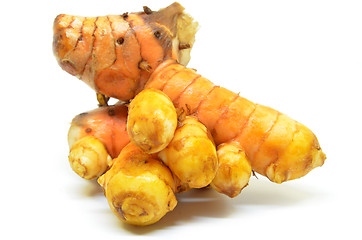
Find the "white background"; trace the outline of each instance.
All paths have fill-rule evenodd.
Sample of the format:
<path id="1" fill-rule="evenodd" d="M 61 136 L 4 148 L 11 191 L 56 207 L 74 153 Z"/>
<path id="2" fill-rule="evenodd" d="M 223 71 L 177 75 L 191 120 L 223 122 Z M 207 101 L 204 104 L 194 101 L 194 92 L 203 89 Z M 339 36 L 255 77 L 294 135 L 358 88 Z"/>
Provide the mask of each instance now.
<path id="1" fill-rule="evenodd" d="M 65 72 L 58 66 L 52 52 L 52 26 L 55 16 L 61 13 L 91 16 L 140 11 L 144 4 L 155 10 L 168 5 L 173 1 L 90 1 L 65 1 L 11 1 L 1 7 L 0 55 L 1 59 L 1 105 L 2 109 L 0 121 L 2 195 L 0 199 L 1 239 L 125 239 L 129 237 L 188 238 L 230 237 L 242 239 L 328 239 L 361 239 L 361 208 L 362 130 L 361 104 L 362 58 L 362 10 L 361 1 L 341 0 L 314 0 L 194 1 L 179 0 L 187 10 L 200 24 L 189 67 L 195 68 L 203 75 L 215 83 L 226 87 L 255 102 L 275 108 L 308 126 L 316 134 L 327 157 L 325 165 L 313 171 L 304 178 L 278 185 L 270 182 L 264 177 L 252 178 L 248 187 L 234 200 L 210 190 L 192 191 L 178 196 L 179 202 L 175 210 L 167 215 L 157 224 L 141 228 L 120 223 L 110 210 L 100 188 L 96 183 L 84 181 L 72 172 L 67 161 L 68 149 L 66 135 L 72 119 L 76 114 L 95 108 L 97 104 L 94 92 L 83 83 Z"/>

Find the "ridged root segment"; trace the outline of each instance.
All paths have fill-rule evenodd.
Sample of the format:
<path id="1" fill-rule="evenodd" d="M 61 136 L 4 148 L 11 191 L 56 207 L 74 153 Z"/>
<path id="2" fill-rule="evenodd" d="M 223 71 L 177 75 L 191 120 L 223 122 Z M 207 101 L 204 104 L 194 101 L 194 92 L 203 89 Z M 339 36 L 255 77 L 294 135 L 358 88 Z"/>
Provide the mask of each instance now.
<path id="1" fill-rule="evenodd" d="M 158 11 L 149 11 L 119 15 L 112 15 L 96 17 L 87 17 L 73 16 L 62 14 L 57 16 L 54 22 L 53 52 L 62 69 L 79 78 L 99 93 L 125 101 L 131 99 L 141 90 L 151 74 L 161 62 L 167 59 L 174 59 L 186 65 L 190 58 L 190 53 L 194 40 L 194 36 L 197 30 L 197 23 L 188 15 L 183 12 L 184 8 L 179 3 L 175 3 Z"/>
<path id="2" fill-rule="evenodd" d="M 313 133 L 309 129 L 302 125 L 298 123 L 296 123 L 298 129 L 295 133 L 290 144 L 287 146 L 276 160 L 271 162 L 269 166 L 265 170 L 265 175 L 272 181 L 277 183 L 281 183 L 290 180 L 296 179 L 302 177 L 308 173 L 315 168 L 323 165 L 326 158 L 326 156 L 322 151 L 320 147 L 317 139 Z"/>
<path id="3" fill-rule="evenodd" d="M 167 212 L 171 211 L 175 208 L 177 201 L 174 192 L 176 188 L 174 179 L 170 171 L 161 161 L 154 159 L 149 155 L 143 152 L 130 142 L 122 151 L 118 158 L 114 160 L 111 169 L 98 179 L 99 184 L 103 187 L 106 196 L 110 207 L 120 220 L 133 225 L 147 225 L 155 223 L 163 217 Z"/>
<path id="4" fill-rule="evenodd" d="M 155 88 L 161 90 L 167 94 L 178 108 L 183 108 L 186 114 L 195 116 L 210 130 L 216 145 L 231 141 L 238 142 L 245 151 L 253 169 L 257 172 L 268 177 L 271 181 L 279 183 L 301 177 L 317 166 L 322 166 L 326 157 L 319 145 L 317 138 L 309 129 L 285 115 L 271 108 L 254 103 L 224 88 L 217 86 L 194 71 L 186 68 L 170 60 L 160 65 L 151 76 L 145 88 Z"/>
<path id="5" fill-rule="evenodd" d="M 240 133 L 234 140 L 238 142 L 244 147 L 249 158 L 252 166 L 255 171 L 267 177 L 273 182 L 280 183 L 302 177 L 314 168 L 318 166 L 322 166 L 326 157 L 320 148 L 318 141 L 315 136 L 308 128 L 285 115 L 273 109 L 260 105 L 256 105 L 255 109 L 250 115 Z"/>

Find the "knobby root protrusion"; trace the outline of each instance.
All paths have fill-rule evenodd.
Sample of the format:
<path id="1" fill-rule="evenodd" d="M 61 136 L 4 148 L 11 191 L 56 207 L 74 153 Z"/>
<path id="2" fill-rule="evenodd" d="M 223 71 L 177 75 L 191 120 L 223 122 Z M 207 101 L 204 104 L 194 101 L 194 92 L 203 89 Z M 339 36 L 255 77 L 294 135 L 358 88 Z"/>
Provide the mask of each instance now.
<path id="1" fill-rule="evenodd" d="M 147 6 L 143 6 L 143 8 L 144 12 L 148 15 L 152 14 L 153 11 L 148 7 Z"/>
<path id="2" fill-rule="evenodd" d="M 108 102 L 110 98 L 110 97 L 107 96 L 99 93 L 97 93 L 97 97 L 98 105 L 99 107 L 108 106 Z"/>
<path id="3" fill-rule="evenodd" d="M 139 68 L 148 72 L 150 72 L 152 70 L 152 66 L 145 61 L 141 61 L 139 64 Z"/>
<path id="4" fill-rule="evenodd" d="M 188 43 L 179 43 L 179 50 L 182 50 L 191 48 L 191 45 Z"/>
<path id="5" fill-rule="evenodd" d="M 126 12 L 121 15 L 125 21 L 128 17 L 128 12 Z"/>

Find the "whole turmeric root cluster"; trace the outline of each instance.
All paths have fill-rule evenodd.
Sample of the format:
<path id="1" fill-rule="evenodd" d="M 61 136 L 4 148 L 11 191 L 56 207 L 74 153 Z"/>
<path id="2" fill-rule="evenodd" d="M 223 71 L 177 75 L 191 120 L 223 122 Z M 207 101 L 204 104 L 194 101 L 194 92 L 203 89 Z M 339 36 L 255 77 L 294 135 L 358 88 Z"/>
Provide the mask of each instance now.
<path id="1" fill-rule="evenodd" d="M 322 166 L 326 158 L 315 135 L 308 128 L 284 114 L 265 106 L 254 103 L 225 88 L 215 85 L 192 69 L 186 68 L 198 26 L 177 2 L 156 12 L 145 6 L 143 12 L 92 18 L 60 15 L 55 19 L 53 49 L 59 64 L 66 71 L 84 81 L 96 91 L 100 108 L 80 114 L 73 119 L 68 135 L 70 165 L 75 172 L 84 179 L 97 179 L 103 189 L 111 209 L 121 220 L 134 225 L 148 225 L 156 222 L 177 205 L 176 194 L 195 188 L 210 187 L 230 197 L 236 197 L 248 183 L 254 170 L 277 184 L 302 177 L 316 167 Z M 112 106 L 107 105 L 109 97 L 120 99 L 118 103 Z"/>

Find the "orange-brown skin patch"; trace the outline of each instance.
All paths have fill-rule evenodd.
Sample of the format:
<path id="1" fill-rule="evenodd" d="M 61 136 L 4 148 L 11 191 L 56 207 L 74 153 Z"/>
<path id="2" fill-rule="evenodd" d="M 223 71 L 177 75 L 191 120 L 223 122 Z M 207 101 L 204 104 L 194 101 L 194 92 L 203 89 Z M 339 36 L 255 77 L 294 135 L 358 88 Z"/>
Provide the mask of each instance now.
<path id="1" fill-rule="evenodd" d="M 81 129 L 77 138 L 80 139 L 85 136 L 90 135 L 95 137 L 99 139 L 105 146 L 108 152 L 112 158 L 117 157 L 120 152 L 130 141 L 128 136 L 127 129 L 127 114 L 128 108 L 123 104 L 118 104 L 114 106 L 102 107 L 95 109 L 95 110 L 80 114 L 73 119 L 72 124 L 73 125 Z"/>

